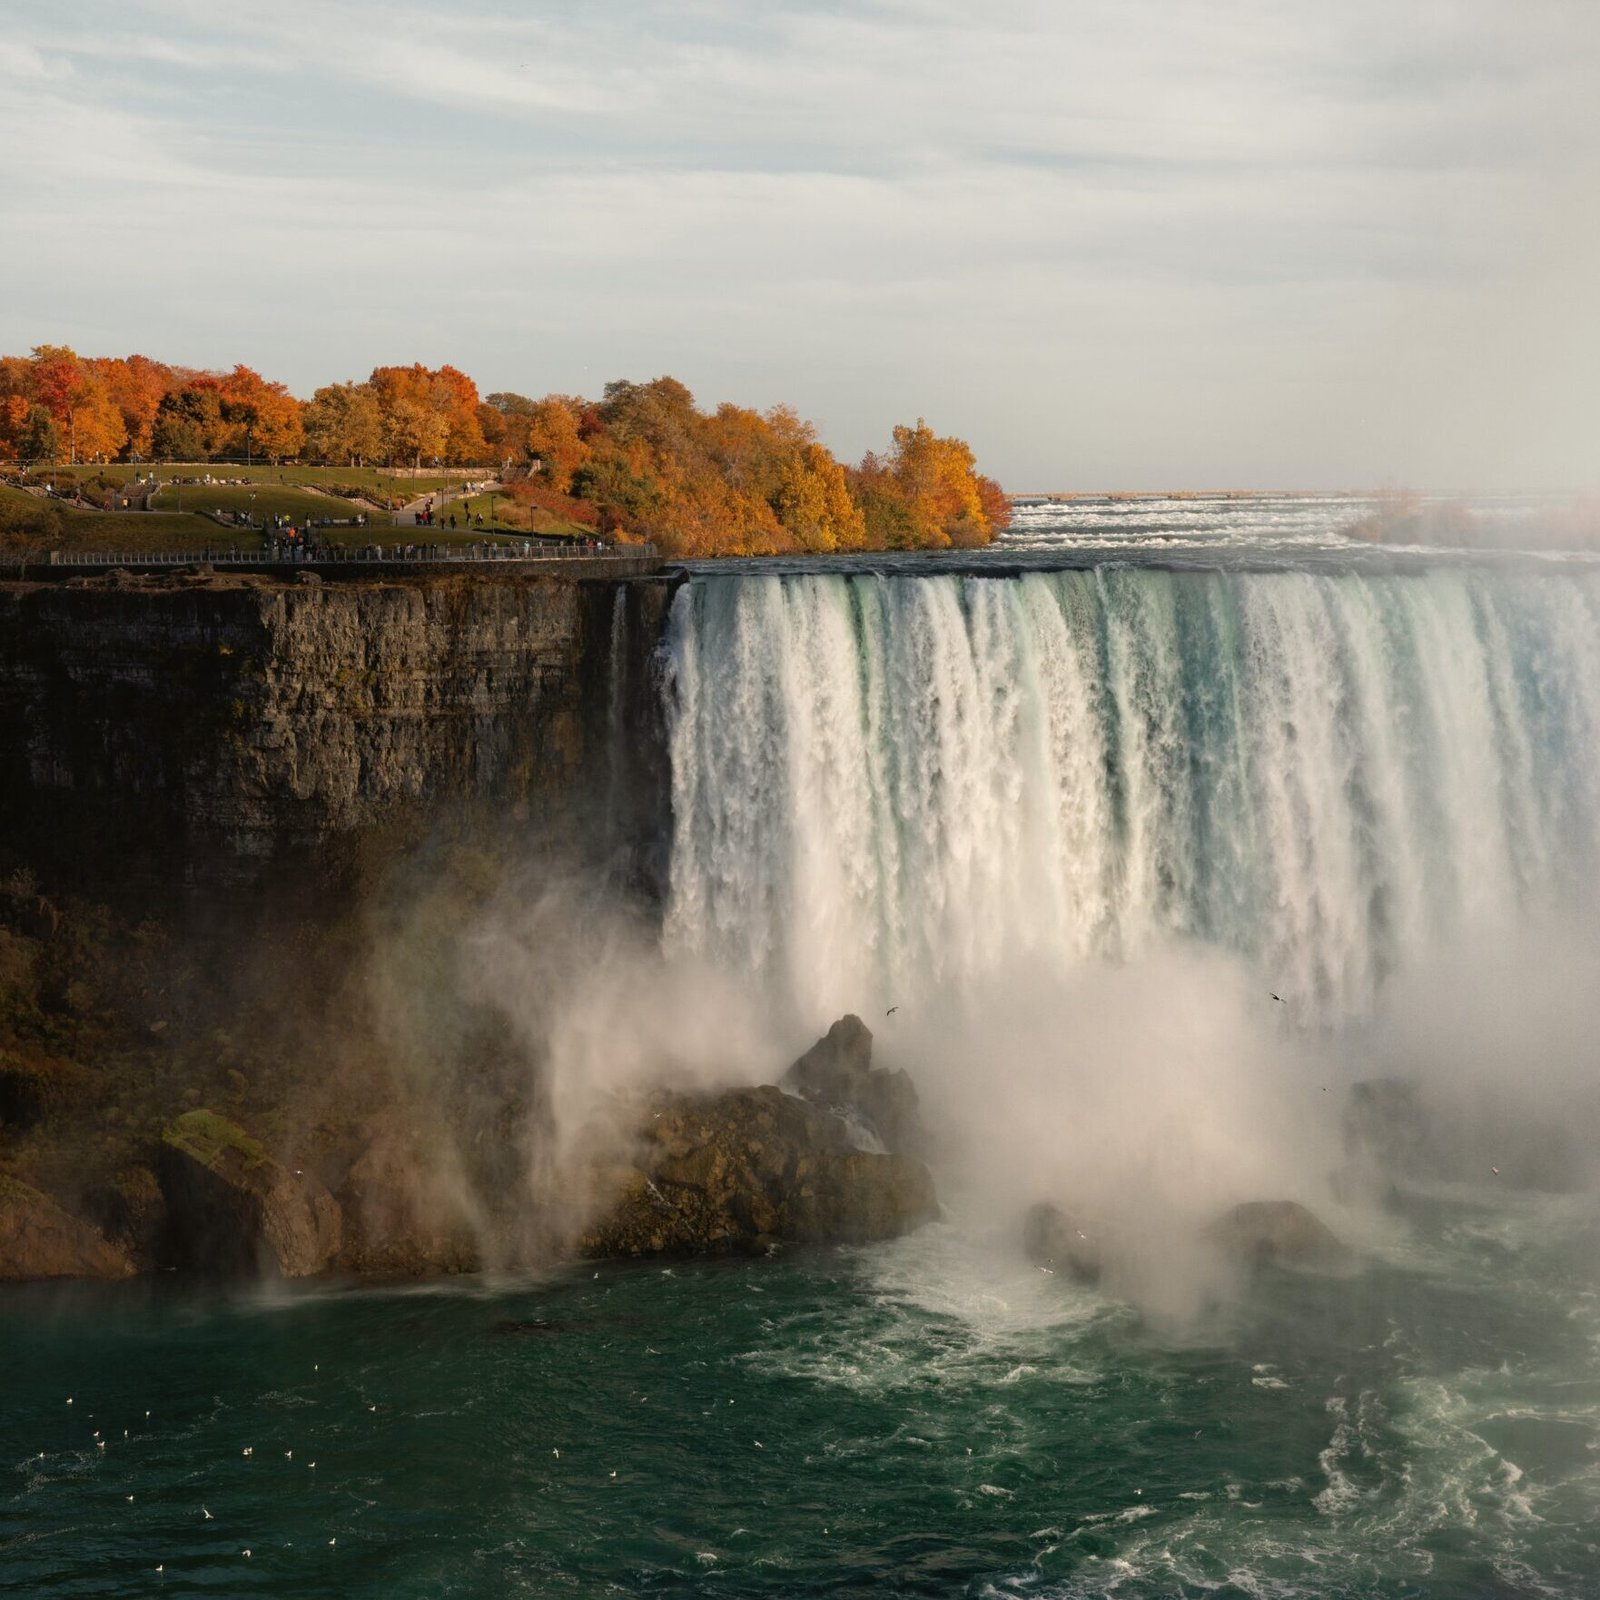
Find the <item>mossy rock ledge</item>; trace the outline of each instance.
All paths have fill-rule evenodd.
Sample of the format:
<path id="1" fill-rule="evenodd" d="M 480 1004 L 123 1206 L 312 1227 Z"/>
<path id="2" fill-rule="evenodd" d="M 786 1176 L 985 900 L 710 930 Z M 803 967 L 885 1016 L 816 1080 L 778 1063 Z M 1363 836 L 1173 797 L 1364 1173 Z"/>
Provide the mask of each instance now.
<path id="1" fill-rule="evenodd" d="M 69 1215 L 48 1196 L 16 1180 L 0 1176 L 0 1280 L 26 1280 L 75 1277 L 118 1278 L 132 1274 L 134 1267 L 126 1254 L 111 1244 L 96 1228 Z"/>
<path id="2" fill-rule="evenodd" d="M 315 1176 L 286 1169 L 246 1132 L 210 1110 L 194 1110 L 176 1119 L 162 1134 L 158 1174 L 167 1210 L 167 1253 L 174 1264 L 193 1270 L 224 1275 L 303 1277 L 323 1271 L 341 1248 L 342 1222 L 339 1204 Z"/>

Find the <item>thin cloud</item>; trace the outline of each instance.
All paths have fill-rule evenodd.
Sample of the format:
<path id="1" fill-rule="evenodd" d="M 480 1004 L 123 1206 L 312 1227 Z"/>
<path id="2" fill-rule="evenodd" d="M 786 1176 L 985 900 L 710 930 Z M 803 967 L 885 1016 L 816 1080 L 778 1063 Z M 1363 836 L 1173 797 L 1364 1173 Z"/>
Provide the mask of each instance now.
<path id="1" fill-rule="evenodd" d="M 628 1 L 510 11 L 473 2 L 437 10 L 362 0 L 220 9 L 201 0 L 85 0 L 69 33 L 45 0 L 14 2 L 0 64 L 0 220 L 12 245 L 0 340 L 9 349 L 68 335 L 98 349 L 136 346 L 194 362 L 259 361 L 303 389 L 384 358 L 456 359 L 490 387 L 595 389 L 606 377 L 674 370 L 708 399 L 796 400 L 847 454 L 880 442 L 891 422 L 919 412 L 964 434 L 1012 482 L 1328 481 L 1491 464 L 1495 407 L 1462 413 L 1473 330 L 1528 328 L 1532 346 L 1559 344 L 1548 318 L 1513 314 L 1529 287 L 1559 282 L 1557 329 L 1600 321 L 1586 232 L 1550 231 L 1563 211 L 1585 203 L 1581 175 L 1600 151 L 1600 41 L 1584 6 L 1492 0 L 1400 9 L 1374 0 L 1285 8 L 1277 0 L 1009 0 L 977 17 L 957 0 L 744 4 Z M 1563 354 L 1547 394 L 1504 352 L 1515 334 L 1484 334 L 1550 447 L 1517 447 L 1517 468 L 1572 478 L 1587 467 L 1560 410 L 1582 392 L 1585 368 Z M 1557 238 L 1553 268 L 1529 265 L 1530 241 Z M 1407 403 L 1373 403 L 1375 372 Z M 1448 441 L 1428 433 L 1428 410 L 1451 418 Z"/>

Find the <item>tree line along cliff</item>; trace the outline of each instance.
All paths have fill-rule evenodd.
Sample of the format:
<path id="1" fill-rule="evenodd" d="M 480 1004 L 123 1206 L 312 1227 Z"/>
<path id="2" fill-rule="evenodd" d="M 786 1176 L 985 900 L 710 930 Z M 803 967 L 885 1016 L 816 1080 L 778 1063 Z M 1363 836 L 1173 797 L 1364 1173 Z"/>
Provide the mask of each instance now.
<path id="1" fill-rule="evenodd" d="M 39 346 L 27 356 L 0 356 L 0 459 L 25 470 L 49 463 L 292 461 L 356 468 L 386 463 L 412 467 L 488 467 L 507 474 L 509 491 L 520 500 L 608 534 L 652 539 L 667 553 L 687 556 L 960 547 L 985 545 L 1009 520 L 1009 503 L 997 482 L 979 472 L 972 448 L 959 438 L 940 435 L 923 420 L 894 427 L 887 448 L 847 465 L 825 448 L 814 425 L 784 405 L 761 411 L 726 403 L 702 410 L 686 387 L 672 377 L 608 383 L 599 399 L 557 394 L 536 398 L 508 391 L 481 396 L 474 380 L 453 366 L 379 366 L 363 381 L 325 385 L 304 401 L 242 364 L 222 373 L 175 366 L 145 357 L 82 357 L 65 346 Z"/>

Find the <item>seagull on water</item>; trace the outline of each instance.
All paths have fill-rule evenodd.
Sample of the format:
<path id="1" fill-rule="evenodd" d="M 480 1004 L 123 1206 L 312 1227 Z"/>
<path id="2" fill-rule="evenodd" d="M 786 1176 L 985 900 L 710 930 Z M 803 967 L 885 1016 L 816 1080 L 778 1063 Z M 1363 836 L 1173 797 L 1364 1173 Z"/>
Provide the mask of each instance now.
<path id="1" fill-rule="evenodd" d="M 249 1458 L 253 1453 L 253 1447 L 245 1447 L 242 1451 L 242 1455 Z"/>

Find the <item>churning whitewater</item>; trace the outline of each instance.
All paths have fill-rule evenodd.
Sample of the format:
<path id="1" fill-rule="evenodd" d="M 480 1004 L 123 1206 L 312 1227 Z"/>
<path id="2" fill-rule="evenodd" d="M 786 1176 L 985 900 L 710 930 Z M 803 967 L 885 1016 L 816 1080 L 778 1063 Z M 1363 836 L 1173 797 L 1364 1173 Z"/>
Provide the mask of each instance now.
<path id="1" fill-rule="evenodd" d="M 1389 972 L 1443 939 L 1563 901 L 1600 860 L 1600 576 L 1590 570 L 1493 569 L 1457 564 L 1401 572 L 1179 571 L 1125 565 L 1005 576 L 856 574 L 698 577 L 677 594 L 668 644 L 674 817 L 667 945 L 761 977 L 804 1015 L 970 984 L 1015 957 L 1124 959 L 1171 935 L 1214 943 L 1247 959 L 1304 1020 L 1335 1022 L 1365 1015 Z"/>

